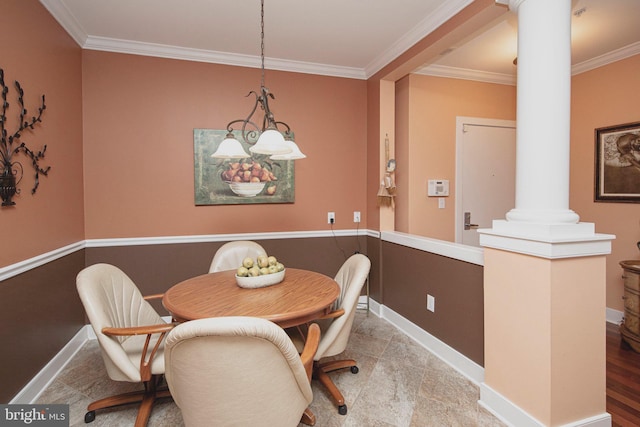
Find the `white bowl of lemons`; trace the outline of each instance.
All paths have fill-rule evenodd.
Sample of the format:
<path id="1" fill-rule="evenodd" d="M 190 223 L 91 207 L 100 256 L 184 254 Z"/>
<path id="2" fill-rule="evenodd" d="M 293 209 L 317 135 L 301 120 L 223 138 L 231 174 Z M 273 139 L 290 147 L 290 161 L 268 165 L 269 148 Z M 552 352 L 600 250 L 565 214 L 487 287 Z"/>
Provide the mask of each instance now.
<path id="1" fill-rule="evenodd" d="M 244 288 L 258 288 L 273 285 L 280 283 L 284 279 L 286 270 L 283 264 L 277 261 L 274 256 L 261 255 L 255 259 L 248 257 L 244 259 L 242 265 L 237 269 L 235 277 L 238 286 Z"/>

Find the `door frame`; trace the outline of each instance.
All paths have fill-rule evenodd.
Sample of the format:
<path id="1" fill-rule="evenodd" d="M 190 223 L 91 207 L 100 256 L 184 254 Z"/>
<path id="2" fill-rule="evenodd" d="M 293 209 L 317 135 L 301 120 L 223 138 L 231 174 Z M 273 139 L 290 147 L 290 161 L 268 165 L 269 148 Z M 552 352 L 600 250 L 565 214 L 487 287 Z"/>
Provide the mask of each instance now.
<path id="1" fill-rule="evenodd" d="M 464 125 L 468 124 L 476 126 L 499 127 L 516 128 L 516 121 L 512 120 L 492 119 L 461 116 L 456 116 L 456 159 L 455 182 L 455 242 L 462 245 L 462 233 L 463 209 L 461 197 L 462 195 L 462 173 L 461 169 L 462 157 L 462 140 L 464 133 Z"/>

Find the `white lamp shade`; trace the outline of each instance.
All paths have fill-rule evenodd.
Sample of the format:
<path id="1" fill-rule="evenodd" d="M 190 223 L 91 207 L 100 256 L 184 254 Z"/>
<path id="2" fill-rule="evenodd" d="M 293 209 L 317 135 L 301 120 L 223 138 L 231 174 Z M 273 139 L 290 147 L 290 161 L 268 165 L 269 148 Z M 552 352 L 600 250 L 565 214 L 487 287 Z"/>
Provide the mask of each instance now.
<path id="1" fill-rule="evenodd" d="M 286 143 L 283 136 L 279 131 L 272 129 L 267 129 L 260 135 L 256 144 L 250 147 L 249 150 L 254 153 L 273 155 L 271 154 L 285 154 L 291 152 L 292 148 L 288 145 Z"/>
<path id="2" fill-rule="evenodd" d="M 243 148 L 240 142 L 236 139 L 232 137 L 227 136 L 227 138 L 221 142 L 216 151 L 210 157 L 217 158 L 246 158 L 250 156 Z"/>
<path id="3" fill-rule="evenodd" d="M 306 155 L 302 153 L 297 145 L 294 141 L 290 139 L 286 139 L 285 142 L 292 150 L 290 153 L 272 155 L 269 159 L 276 160 L 293 160 L 306 158 Z"/>

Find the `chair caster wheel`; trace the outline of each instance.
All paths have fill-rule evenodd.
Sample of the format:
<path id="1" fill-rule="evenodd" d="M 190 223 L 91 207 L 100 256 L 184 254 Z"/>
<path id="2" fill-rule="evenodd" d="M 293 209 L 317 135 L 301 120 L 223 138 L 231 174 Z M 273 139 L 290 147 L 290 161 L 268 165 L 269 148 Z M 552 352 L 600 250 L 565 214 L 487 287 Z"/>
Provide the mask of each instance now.
<path id="1" fill-rule="evenodd" d="M 84 419 L 85 423 L 90 423 L 94 421 L 95 419 L 95 415 L 96 415 L 95 411 L 90 411 L 86 413 Z"/>
<path id="2" fill-rule="evenodd" d="M 356 366 L 352 366 L 350 369 L 353 374 L 357 374 L 359 372 L 359 368 Z"/>
<path id="3" fill-rule="evenodd" d="M 340 415 L 346 415 L 347 413 L 347 406 L 345 405 L 341 405 L 338 407 L 338 411 Z"/>

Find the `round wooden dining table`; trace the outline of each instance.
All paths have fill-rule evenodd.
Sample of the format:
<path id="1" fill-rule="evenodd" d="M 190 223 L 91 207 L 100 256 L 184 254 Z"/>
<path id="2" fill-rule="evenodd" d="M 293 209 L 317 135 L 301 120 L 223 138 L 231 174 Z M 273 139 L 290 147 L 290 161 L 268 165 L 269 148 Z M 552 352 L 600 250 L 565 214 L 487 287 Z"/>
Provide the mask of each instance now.
<path id="1" fill-rule="evenodd" d="M 285 328 L 302 324 L 319 318 L 329 313 L 332 305 L 339 295 L 340 291 L 339 285 L 331 278 L 323 274 L 301 269 L 287 268 L 282 282 L 261 288 L 242 288 L 236 284 L 235 270 L 224 271 L 206 274 L 188 279 L 175 285 L 165 292 L 162 301 L 163 305 L 170 313 L 175 320 L 179 322 L 204 318 L 227 316 L 247 316 L 265 318 Z"/>

